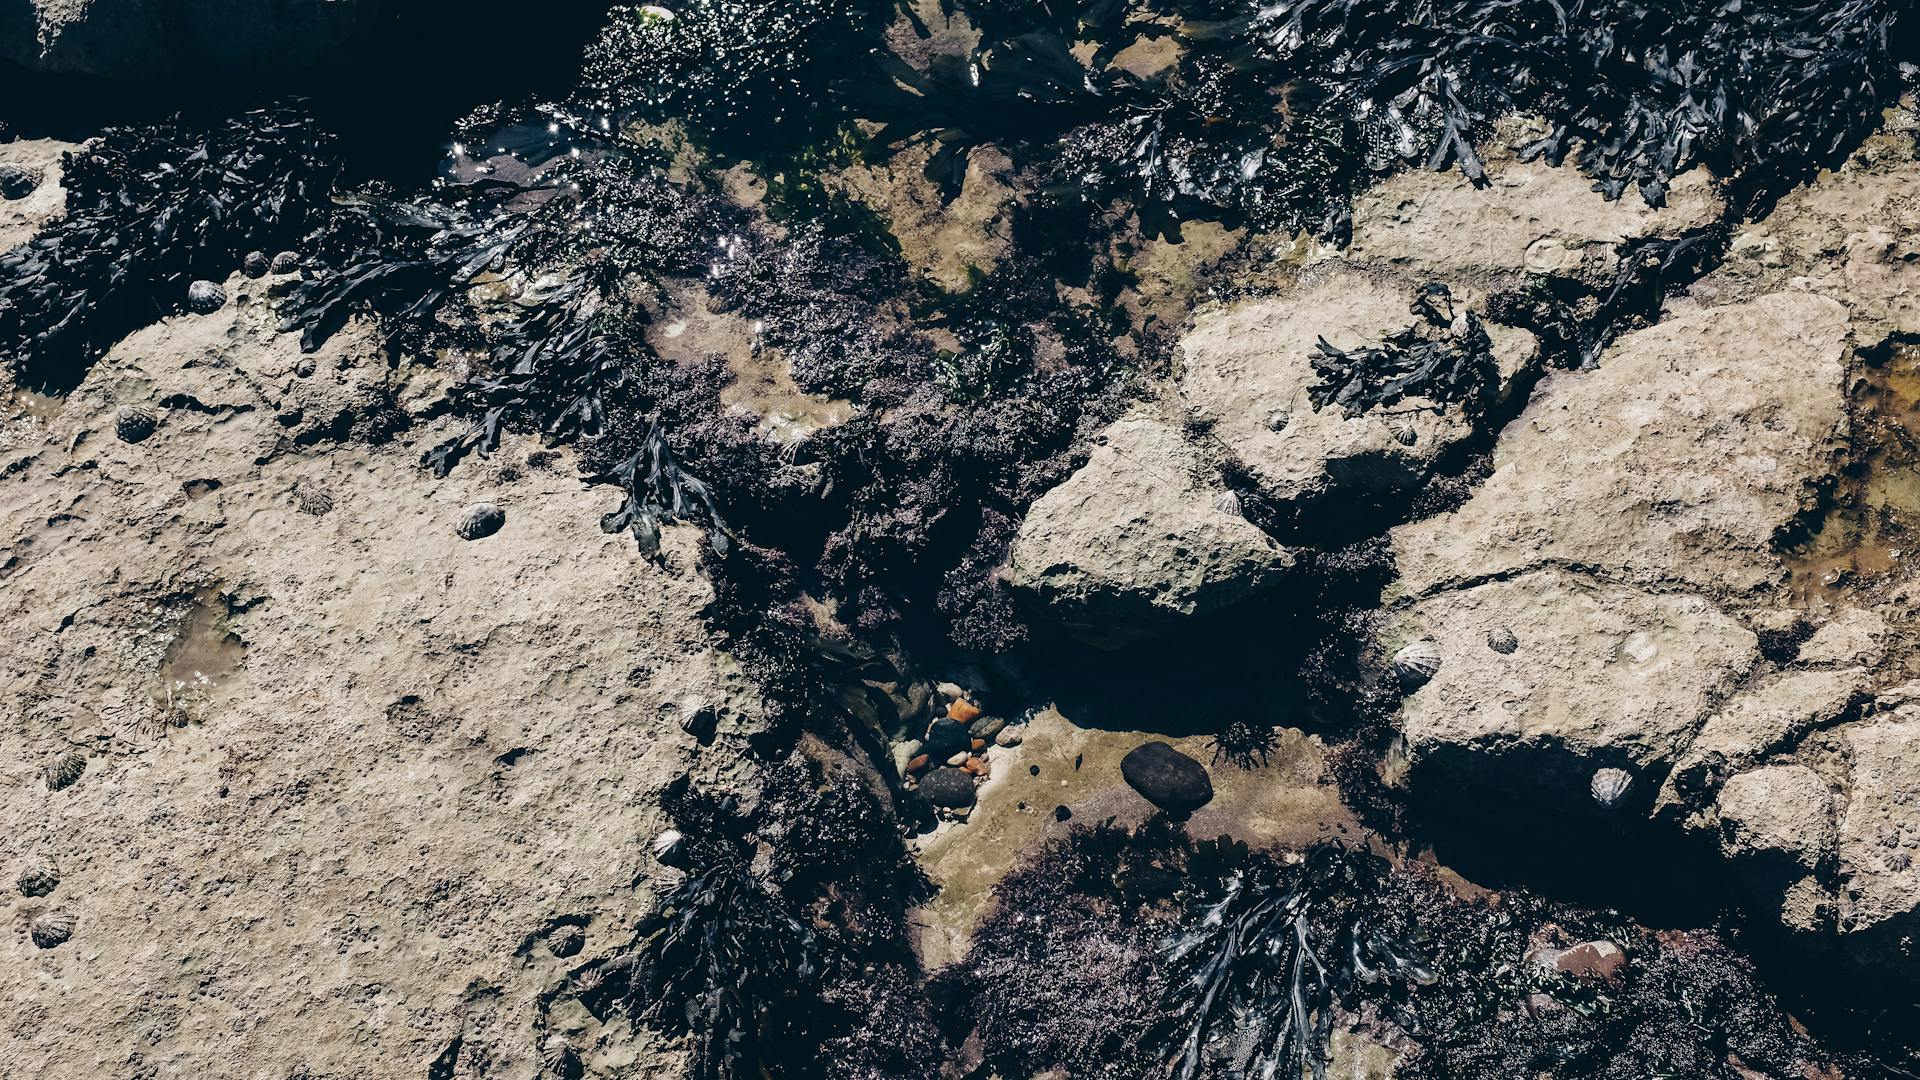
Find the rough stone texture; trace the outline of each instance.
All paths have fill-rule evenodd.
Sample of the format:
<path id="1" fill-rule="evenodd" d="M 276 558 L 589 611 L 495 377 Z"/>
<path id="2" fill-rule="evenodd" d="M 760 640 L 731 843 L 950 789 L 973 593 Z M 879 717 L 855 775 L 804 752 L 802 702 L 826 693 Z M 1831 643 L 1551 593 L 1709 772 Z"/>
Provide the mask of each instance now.
<path id="1" fill-rule="evenodd" d="M 63 153 L 75 149 L 77 145 L 46 139 L 0 141 L 0 163 L 18 166 L 37 173 L 41 179 L 34 191 L 23 199 L 11 200 L 0 199 L 0 252 L 26 241 L 39 229 L 63 216 L 65 208 L 65 191 L 61 184 Z"/>
<path id="2" fill-rule="evenodd" d="M 1020 529 L 1011 554 L 1010 582 L 1043 603 L 1050 614 L 1100 640 L 1113 639 L 1174 619 L 1217 612 L 1278 582 L 1293 562 L 1289 553 L 1245 518 L 1216 505 L 1227 490 L 1192 447 L 1170 426 L 1139 410 L 1109 426 L 1098 438 L 1086 465 L 1035 502 Z"/>
<path id="3" fill-rule="evenodd" d="M 1675 236 L 1717 221 L 1721 208 L 1704 170 L 1695 169 L 1676 180 L 1665 208 L 1650 208 L 1635 194 L 1611 202 L 1592 188 L 1592 181 L 1571 164 L 1559 167 L 1490 157 L 1486 188 L 1462 182 L 1454 173 L 1412 169 L 1385 180 L 1356 199 L 1351 257 L 1408 266 L 1426 274 L 1466 275 L 1523 270 L 1532 273 L 1603 281 L 1615 270 L 1617 249 L 1623 241 L 1652 236 Z"/>
<path id="4" fill-rule="evenodd" d="M 1807 766 L 1793 764 L 1759 768 L 1733 777 L 1720 791 L 1717 799 L 1721 847 L 1759 903 L 1775 909 L 1782 923 L 1799 932 L 1815 932 L 1831 925 L 1832 903 L 1820 877 L 1832 859 L 1837 836 L 1833 813 L 1833 800 L 1825 780 Z"/>
<path id="5" fill-rule="evenodd" d="M 1877 664 L 1884 658 L 1892 632 L 1886 620 L 1874 611 L 1849 607 L 1837 615 L 1800 646 L 1797 656 L 1799 663 L 1812 665 L 1835 664 Z"/>
<path id="6" fill-rule="evenodd" d="M 1707 299 L 1743 298 L 1782 287 L 1804 290 L 1842 302 L 1850 309 L 1861 343 L 1875 342 L 1894 334 L 1920 331 L 1920 211 L 1920 167 L 1916 166 L 1912 113 L 1902 111 L 1888 130 L 1866 141 L 1843 167 L 1789 193 L 1765 219 L 1742 225 L 1733 236 L 1729 258 L 1692 291 Z"/>
<path id="7" fill-rule="evenodd" d="M 1676 764 L 1660 794 L 1656 811 L 1676 815 L 1684 825 L 1706 827 L 1711 820 L 1701 815 L 1719 786 L 1732 776 L 1763 761 L 1772 754 L 1789 749 L 1809 733 L 1838 721 L 1867 697 L 1872 683 L 1871 671 L 1859 667 L 1835 670 L 1791 671 L 1769 677 L 1740 692 L 1706 721 Z"/>
<path id="8" fill-rule="evenodd" d="M 1682 585 L 1714 593 L 1748 594 L 1775 584 L 1785 576 L 1772 542 L 1835 466 L 1833 440 L 1846 418 L 1842 384 L 1848 327 L 1846 309 L 1829 299 L 1784 292 L 1744 304 L 1679 313 L 1614 343 L 1596 371 L 1558 373 L 1550 377 L 1497 444 L 1494 473 L 1460 510 L 1396 529 L 1392 539 L 1405 590 L 1416 595 L 1438 586 L 1550 563 L 1600 569 L 1612 578 L 1650 585 Z"/>
<path id="9" fill-rule="evenodd" d="M 273 3 L 233 0 L 0 0 L 0 58 L 32 70 L 137 79 L 160 77 L 205 66 L 236 71 L 266 71 L 310 62 L 370 25 L 384 6 L 384 0 L 277 0 Z"/>
<path id="10" fill-rule="evenodd" d="M 1370 344 L 1416 321 L 1410 309 L 1420 283 L 1335 266 L 1322 269 L 1293 291 L 1201 314 L 1181 344 L 1180 392 L 1198 418 L 1213 425 L 1213 434 L 1245 465 L 1266 496 L 1282 507 L 1298 506 L 1337 492 L 1402 493 L 1413 492 L 1447 450 L 1476 433 L 1476 424 L 1455 407 L 1439 411 L 1430 399 L 1414 398 L 1349 419 L 1337 406 L 1315 412 L 1307 392 L 1318 380 L 1311 365 L 1319 337 L 1342 349 Z M 1529 385 L 1539 360 L 1537 342 L 1527 332 L 1489 324 L 1504 392 Z M 1471 310 L 1479 299 L 1470 289 L 1454 289 L 1456 311 Z M 1403 444 L 1389 426 L 1389 418 L 1412 425 L 1414 444 Z"/>
<path id="11" fill-rule="evenodd" d="M 4 897 L 0 921 L 17 928 L 51 905 L 77 915 L 75 938 L 55 951 L 36 950 L 21 931 L 0 938 L 0 1058 L 42 1077 L 341 1076 L 418 1079 L 458 1039 L 452 1073 L 526 1079 L 538 1075 L 538 997 L 570 967 L 539 943 L 555 918 L 579 920 L 588 960 L 624 943 L 651 902 L 654 866 L 643 841 L 663 827 L 657 791 L 690 764 L 694 744 L 675 721 L 689 710 L 715 709 L 727 740 L 758 713 L 759 699 L 731 659 L 712 645 L 698 615 L 711 590 L 694 568 L 696 536 L 671 528 L 661 566 L 596 527 L 610 496 L 581 486 L 571 465 L 517 441 L 437 482 L 416 464 L 421 446 L 442 432 L 416 429 L 385 445 L 327 435 L 400 419 L 434 396 L 432 369 L 391 369 L 366 335 L 343 333 L 301 379 L 296 338 L 272 333 L 273 318 L 235 278 L 236 302 L 213 316 L 167 320 L 115 347 L 57 412 L 8 429 L 0 448 L 0 700 L 8 705 L 0 740 L 0 866 L 7 879 L 36 855 L 56 860 L 63 878 L 50 898 Z M 595 1068 L 649 1054 L 648 1035 L 594 1027 L 584 1013 L 558 1011 L 555 1029 L 579 1035 Z M 460 508 L 484 496 L 512 507 L 510 525 L 481 545 L 451 540 Z M 131 401 L 163 412 L 158 432 L 135 446 L 112 437 L 114 410 Z M 49 760 L 77 750 L 89 759 L 77 784 L 49 792 L 37 772 Z M 321 516 L 295 507 L 298 482 L 325 486 L 333 506 Z M 725 768 L 729 752 L 701 758 L 697 775 L 723 783 Z"/>
<path id="12" fill-rule="evenodd" d="M 1527 796 L 1557 810 L 1584 812 L 1592 805 L 1588 782 L 1595 768 L 1618 767 L 1638 776 L 1664 767 L 1680 752 L 1711 705 L 1744 675 L 1757 658 L 1755 635 L 1705 601 L 1692 596 L 1653 594 L 1551 568 L 1429 598 L 1406 615 L 1406 636 L 1429 634 L 1438 645 L 1443 662 L 1431 681 L 1404 700 L 1401 716 L 1416 788 L 1452 791 L 1457 785 Z M 1490 628 L 1510 627 L 1521 644 L 1513 654 L 1501 654 L 1485 644 Z"/>
<path id="13" fill-rule="evenodd" d="M 1839 733 L 1851 760 L 1850 789 L 1840 822 L 1838 842 L 1839 932 L 1846 952 L 1861 965 L 1912 975 L 1920 953 L 1920 858 L 1920 770 L 1914 766 L 1915 747 L 1920 747 L 1920 709 L 1908 705 L 1892 715 L 1848 726 Z"/>

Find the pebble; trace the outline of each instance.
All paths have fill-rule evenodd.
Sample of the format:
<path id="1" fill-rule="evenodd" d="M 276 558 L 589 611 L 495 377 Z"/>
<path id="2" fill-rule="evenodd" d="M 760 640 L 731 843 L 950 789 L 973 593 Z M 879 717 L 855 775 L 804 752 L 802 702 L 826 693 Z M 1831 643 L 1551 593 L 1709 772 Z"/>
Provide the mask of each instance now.
<path id="1" fill-rule="evenodd" d="M 957 767 L 964 764 L 971 756 L 969 751 L 965 750 L 961 750 L 945 760 L 948 766 Z"/>
<path id="2" fill-rule="evenodd" d="M 965 690 L 953 682 L 939 682 L 935 687 L 936 692 L 950 701 L 966 698 Z"/>
<path id="3" fill-rule="evenodd" d="M 1008 725 L 1003 718 L 993 717 L 982 717 L 970 726 L 970 734 L 977 739 L 992 740 Z"/>
<path id="4" fill-rule="evenodd" d="M 1201 763 L 1164 742 L 1153 741 L 1138 746 L 1124 757 L 1121 763 L 1122 777 L 1141 796 L 1174 818 L 1182 818 L 1210 802 L 1214 794 L 1207 771 Z"/>
<path id="5" fill-rule="evenodd" d="M 1023 741 L 1023 737 L 1017 728 L 1009 726 L 1001 730 L 994 738 L 995 745 L 1002 747 L 1011 747 L 1019 745 Z"/>
<path id="6" fill-rule="evenodd" d="M 969 749 L 971 742 L 966 727 L 957 721 L 943 718 L 935 720 L 929 728 L 923 751 L 938 759 L 949 757 L 955 752 Z"/>
<path id="7" fill-rule="evenodd" d="M 907 762 L 906 771 L 916 775 L 927 770 L 931 763 L 928 755 L 923 753 L 912 758 Z"/>
<path id="8" fill-rule="evenodd" d="M 1054 815 L 1057 821 L 1064 822 L 1070 819 L 1072 815 L 1070 810 L 1065 805 L 1060 805 L 1055 808 Z"/>
<path id="9" fill-rule="evenodd" d="M 970 723 L 982 716 L 982 710 L 964 697 L 950 702 L 947 711 L 948 718 L 963 723 Z"/>
<path id="10" fill-rule="evenodd" d="M 939 768 L 930 772 L 920 780 L 918 790 L 926 800 L 936 806 L 948 809 L 969 808 L 975 803 L 975 789 L 972 777 L 956 768 Z"/>

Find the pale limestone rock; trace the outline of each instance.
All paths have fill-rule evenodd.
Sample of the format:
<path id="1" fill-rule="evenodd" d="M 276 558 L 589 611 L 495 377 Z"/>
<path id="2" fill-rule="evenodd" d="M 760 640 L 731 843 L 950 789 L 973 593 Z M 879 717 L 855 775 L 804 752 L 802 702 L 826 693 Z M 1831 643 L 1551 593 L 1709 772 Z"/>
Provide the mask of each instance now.
<path id="1" fill-rule="evenodd" d="M 1278 583 L 1293 562 L 1289 552 L 1230 507 L 1224 485 L 1177 430 L 1141 410 L 1112 424 L 1097 439 L 1086 465 L 1034 503 L 1020 529 L 1011 553 L 1009 581 L 1043 606 L 1050 615 L 1100 640 L 1119 640 L 1170 621 L 1218 611 Z"/>
<path id="2" fill-rule="evenodd" d="M 1494 474 L 1459 510 L 1394 529 L 1393 544 L 1406 592 L 1418 595 L 1441 585 L 1548 564 L 1595 567 L 1611 578 L 1647 585 L 1691 587 L 1718 595 L 1744 596 L 1777 584 L 1784 576 L 1773 537 L 1811 499 L 1812 487 L 1835 466 L 1833 439 L 1847 418 L 1842 385 L 1848 331 L 1845 308 L 1832 301 L 1804 294 L 1780 294 L 1745 304 L 1680 313 L 1613 343 L 1598 370 L 1552 374 L 1496 446 Z"/>

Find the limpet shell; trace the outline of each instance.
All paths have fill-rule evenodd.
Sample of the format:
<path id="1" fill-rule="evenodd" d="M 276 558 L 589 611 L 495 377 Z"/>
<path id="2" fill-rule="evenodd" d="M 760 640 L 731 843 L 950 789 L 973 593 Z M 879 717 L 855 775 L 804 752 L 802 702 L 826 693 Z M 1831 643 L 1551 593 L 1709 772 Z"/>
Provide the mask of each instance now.
<path id="1" fill-rule="evenodd" d="M 1514 653 L 1518 647 L 1518 639 L 1511 629 L 1503 626 L 1492 628 L 1488 633 L 1487 638 L 1488 647 L 1497 653 L 1508 655 Z"/>
<path id="2" fill-rule="evenodd" d="M 1590 792 L 1595 801 L 1604 808 L 1612 809 L 1621 802 L 1632 787 L 1633 781 L 1631 774 L 1621 769 L 1608 767 L 1596 770 L 1590 781 Z"/>
<path id="3" fill-rule="evenodd" d="M 491 536 L 503 527 L 505 520 L 505 512 L 494 503 L 475 503 L 465 509 L 456 528 L 456 533 L 463 539 L 471 541 Z"/>
<path id="4" fill-rule="evenodd" d="M 16 883 L 20 892 L 27 897 L 43 897 L 53 892 L 61 880 L 56 864 L 43 856 L 34 856 L 24 865 L 17 876 Z"/>
<path id="5" fill-rule="evenodd" d="M 264 277 L 269 271 L 271 263 L 268 257 L 264 252 L 254 251 L 245 255 L 243 259 L 241 269 L 244 276 L 254 279 Z"/>
<path id="6" fill-rule="evenodd" d="M 1216 511 L 1233 516 L 1242 516 L 1242 502 L 1239 494 L 1231 490 L 1226 490 L 1216 495 L 1213 506 Z"/>
<path id="7" fill-rule="evenodd" d="M 209 280 L 197 280 L 189 286 L 187 297 L 187 307 L 191 312 L 204 315 L 216 312 L 225 306 L 227 299 L 224 289 L 220 284 Z"/>
<path id="8" fill-rule="evenodd" d="M 1277 433 L 1282 431 L 1289 425 L 1291 418 L 1290 412 L 1285 409 L 1275 409 L 1266 417 L 1266 425 L 1269 431 Z"/>
<path id="9" fill-rule="evenodd" d="M 1396 442 L 1404 446 L 1414 446 L 1418 440 L 1418 434 L 1415 425 L 1409 418 L 1402 416 L 1391 416 L 1386 419 L 1386 426 Z"/>
<path id="10" fill-rule="evenodd" d="M 84 774 L 87 764 L 87 756 L 78 752 L 69 752 L 45 768 L 44 777 L 49 790 L 58 791 L 73 785 Z"/>
<path id="11" fill-rule="evenodd" d="M 43 181 L 43 174 L 38 171 L 14 164 L 0 164 L 0 198 L 11 201 L 25 198 L 38 188 Z"/>
<path id="12" fill-rule="evenodd" d="M 127 405 L 117 411 L 115 419 L 115 434 L 121 441 L 131 444 L 138 443 L 150 437 L 157 429 L 157 414 L 141 405 Z"/>
<path id="13" fill-rule="evenodd" d="M 333 497 L 327 488 L 317 482 L 303 478 L 294 483 L 291 494 L 296 509 L 303 513 L 314 516 L 322 516 L 330 512 L 335 506 Z"/>
<path id="14" fill-rule="evenodd" d="M 76 925 L 75 917 L 65 911 L 51 911 L 34 918 L 29 925 L 29 935 L 34 944 L 41 949 L 52 949 L 71 939 Z"/>
<path id="15" fill-rule="evenodd" d="M 662 864 L 671 867 L 682 867 L 686 864 L 687 843 L 683 834 L 676 829 L 668 828 L 660 833 L 653 842 L 652 849 L 655 859 Z"/>
<path id="16" fill-rule="evenodd" d="M 556 1033 L 547 1037 L 540 1046 L 539 1054 L 542 1064 L 549 1070 L 555 1073 L 564 1075 L 570 1070 L 576 1059 L 577 1051 L 572 1042 L 563 1034 Z"/>
<path id="17" fill-rule="evenodd" d="M 555 957 L 566 958 L 578 954 L 584 945 L 585 937 L 584 932 L 579 926 L 565 925 L 555 929 L 546 936 L 545 943 L 547 948 Z"/>
<path id="18" fill-rule="evenodd" d="M 268 267 L 273 274 L 290 274 L 298 271 L 300 267 L 300 257 L 295 251 L 283 251 L 274 255 Z"/>
<path id="19" fill-rule="evenodd" d="M 1441 666 L 1441 656 L 1436 643 L 1432 639 L 1422 638 L 1408 644 L 1395 653 L 1391 660 L 1391 667 L 1404 686 L 1409 689 L 1416 689 L 1431 680 Z"/>

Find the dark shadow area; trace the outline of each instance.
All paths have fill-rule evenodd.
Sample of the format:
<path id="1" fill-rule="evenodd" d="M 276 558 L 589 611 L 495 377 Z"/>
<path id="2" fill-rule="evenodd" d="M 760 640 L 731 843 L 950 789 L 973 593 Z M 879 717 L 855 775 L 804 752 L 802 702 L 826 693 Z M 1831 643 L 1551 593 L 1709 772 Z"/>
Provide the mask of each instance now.
<path id="1" fill-rule="evenodd" d="M 110 125 L 155 122 L 179 113 L 194 118 L 222 118 L 291 94 L 308 98 L 322 127 L 339 135 L 350 180 L 383 180 L 414 185 L 430 178 L 449 146 L 454 122 L 476 107 L 545 92 L 557 95 L 573 84 L 585 46 L 606 19 L 607 2 L 568 0 L 531 9 L 495 1 L 432 0 L 421 3 L 397 3 L 370 28 L 310 68 L 242 74 L 184 62 L 185 75 L 160 80 L 131 82 L 72 75 L 46 75 L 0 63 L 0 122 L 17 137 L 81 140 Z"/>

